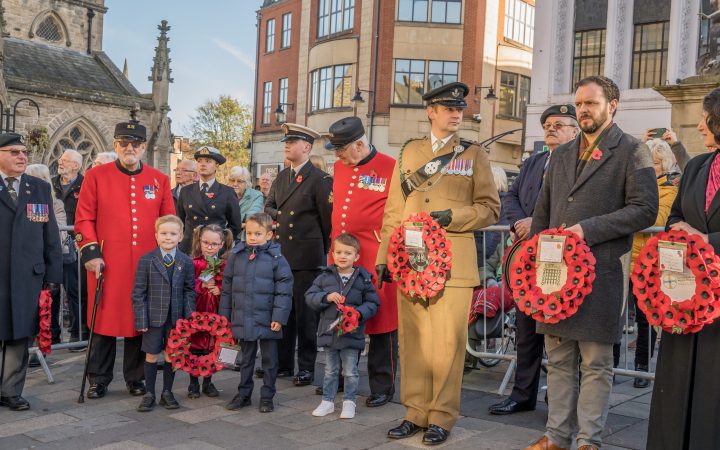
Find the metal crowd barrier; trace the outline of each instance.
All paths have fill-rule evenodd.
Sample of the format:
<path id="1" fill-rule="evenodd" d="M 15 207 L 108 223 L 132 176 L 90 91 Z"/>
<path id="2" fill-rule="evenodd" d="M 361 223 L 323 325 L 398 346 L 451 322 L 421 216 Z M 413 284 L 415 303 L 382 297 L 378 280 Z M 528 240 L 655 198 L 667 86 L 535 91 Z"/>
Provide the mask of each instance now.
<path id="1" fill-rule="evenodd" d="M 512 320 L 513 314 L 524 314 L 518 310 L 505 311 L 505 295 L 504 282 L 500 280 L 501 292 L 501 307 L 499 313 L 503 321 L 500 337 L 488 338 L 487 333 L 487 290 L 483 290 L 484 304 L 482 317 L 477 319 L 483 321 L 483 334 L 480 344 L 482 348 L 478 349 L 477 342 L 467 338 L 466 349 L 469 355 L 478 359 L 473 365 L 478 363 L 482 366 L 491 367 L 502 361 L 510 362 L 497 392 L 501 396 L 510 382 L 517 366 L 516 346 L 514 321 Z M 652 364 L 655 360 L 660 346 L 655 344 L 655 351 L 651 352 L 653 344 L 652 339 L 652 326 L 648 326 L 648 372 L 634 370 L 634 362 L 630 361 L 633 352 L 629 348 L 629 338 L 635 334 L 634 326 L 629 316 L 631 310 L 629 286 L 625 302 L 625 323 L 621 343 L 621 363 L 613 369 L 613 374 L 623 376 L 645 379 L 653 381 L 655 377 Z M 500 233 L 500 242 L 506 242 L 510 232 L 510 227 L 506 225 L 496 225 L 481 229 L 483 236 L 483 247 L 489 237 L 489 233 Z M 664 231 L 664 227 L 650 227 L 638 233 L 652 234 Z M 486 267 L 489 256 L 483 249 L 481 267 Z M 483 272 L 480 276 L 484 287 L 487 278 Z M 501 255 L 503 258 L 507 246 L 501 245 Z M 644 314 L 638 308 L 634 314 Z M 547 365 L 547 360 L 543 359 L 543 366 Z M 658 340 L 662 332 L 658 331 Z"/>

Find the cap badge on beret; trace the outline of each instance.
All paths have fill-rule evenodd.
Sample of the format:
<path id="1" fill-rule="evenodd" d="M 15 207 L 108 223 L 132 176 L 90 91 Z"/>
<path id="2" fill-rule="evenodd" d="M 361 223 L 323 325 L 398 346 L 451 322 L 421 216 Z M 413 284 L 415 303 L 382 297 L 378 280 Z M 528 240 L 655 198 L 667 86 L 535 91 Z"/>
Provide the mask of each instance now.
<path id="1" fill-rule="evenodd" d="M 461 93 L 459 89 L 457 88 L 455 88 L 452 92 L 451 90 L 451 95 L 455 98 L 456 98 L 460 97 Z"/>
<path id="2" fill-rule="evenodd" d="M 564 114 L 565 114 L 569 111 L 568 110 L 567 106 L 563 105 L 560 108 L 560 112 Z"/>
<path id="3" fill-rule="evenodd" d="M 209 155 L 210 153 L 209 149 L 208 148 L 204 148 L 198 153 L 201 155 Z"/>

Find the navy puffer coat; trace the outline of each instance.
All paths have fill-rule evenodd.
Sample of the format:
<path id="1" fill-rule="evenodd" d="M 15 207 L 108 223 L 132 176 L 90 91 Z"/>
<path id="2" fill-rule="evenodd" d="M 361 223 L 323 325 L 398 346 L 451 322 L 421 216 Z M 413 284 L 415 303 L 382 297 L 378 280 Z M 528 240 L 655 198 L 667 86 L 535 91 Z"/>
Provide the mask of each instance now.
<path id="1" fill-rule="evenodd" d="M 329 347 L 336 349 L 354 348 L 360 350 L 364 349 L 365 342 L 364 333 L 366 321 L 375 315 L 380 304 L 379 298 L 368 271 L 361 267 L 356 267 L 354 272 L 344 289 L 335 265 L 331 265 L 323 270 L 305 294 L 306 302 L 312 309 L 321 312 L 317 335 L 317 345 L 321 347 Z M 339 312 L 333 303 L 327 302 L 327 296 L 335 291 L 345 296 L 345 304 L 352 306 L 360 313 L 361 317 L 360 325 L 354 333 L 340 335 L 331 325 L 339 316 Z"/>
<path id="2" fill-rule="evenodd" d="M 219 314 L 227 318 L 231 323 L 233 335 L 237 340 L 254 341 L 260 339 L 282 339 L 282 330 L 275 332 L 270 329 L 271 321 L 286 325 L 291 310 L 293 278 L 289 264 L 281 254 L 279 244 L 271 241 L 261 246 L 248 246 L 242 241 L 231 250 L 223 275 L 222 291 L 219 308 Z M 254 251 L 255 256 L 251 261 L 250 257 Z"/>

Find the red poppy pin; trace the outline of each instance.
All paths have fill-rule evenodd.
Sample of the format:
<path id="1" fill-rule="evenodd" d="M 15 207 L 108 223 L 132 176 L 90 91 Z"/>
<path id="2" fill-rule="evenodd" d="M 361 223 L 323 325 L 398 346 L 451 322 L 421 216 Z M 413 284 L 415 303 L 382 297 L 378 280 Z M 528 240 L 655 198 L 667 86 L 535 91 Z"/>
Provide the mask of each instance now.
<path id="1" fill-rule="evenodd" d="M 302 175 L 298 175 L 296 178 L 296 182 L 299 183 L 301 183 L 303 179 Z"/>
<path id="2" fill-rule="evenodd" d="M 212 192 L 207 192 L 206 195 L 206 196 L 211 199 L 216 195 Z"/>
<path id="3" fill-rule="evenodd" d="M 599 149 L 595 149 L 591 155 L 591 158 L 595 160 L 600 160 L 602 156 L 602 151 Z"/>
<path id="4" fill-rule="evenodd" d="M 75 199 L 78 199 L 79 197 L 79 192 L 77 191 L 73 193 Z"/>

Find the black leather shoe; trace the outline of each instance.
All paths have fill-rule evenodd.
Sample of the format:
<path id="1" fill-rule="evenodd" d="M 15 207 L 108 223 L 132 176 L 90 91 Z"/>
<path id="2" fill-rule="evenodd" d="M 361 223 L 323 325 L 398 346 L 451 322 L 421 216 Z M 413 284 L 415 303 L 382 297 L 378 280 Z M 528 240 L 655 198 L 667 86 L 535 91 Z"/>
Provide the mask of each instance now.
<path id="1" fill-rule="evenodd" d="M 188 387 L 188 398 L 192 399 L 196 399 L 200 397 L 200 387 L 199 383 L 191 383 Z"/>
<path id="2" fill-rule="evenodd" d="M 385 394 L 371 394 L 366 400 L 366 407 L 376 407 L 383 406 L 391 400 L 392 396 Z"/>
<path id="3" fill-rule="evenodd" d="M 389 430 L 386 436 L 391 439 L 402 439 L 410 437 L 416 434 L 424 428 L 404 419 L 403 422 L 398 426 Z"/>
<path id="4" fill-rule="evenodd" d="M 282 378 L 286 378 L 291 377 L 293 376 L 293 372 L 290 370 L 282 370 L 277 372 L 277 377 Z"/>
<path id="5" fill-rule="evenodd" d="M 179 404 L 171 391 L 162 391 L 161 398 L 159 404 L 163 406 L 167 409 L 176 409 L 181 408 Z"/>
<path id="6" fill-rule="evenodd" d="M 5 406 L 9 408 L 14 411 L 18 411 L 29 410 L 30 406 L 29 402 L 21 396 L 6 397 L 2 396 L 4 397 L 0 397 L 0 406 Z"/>
<path id="7" fill-rule="evenodd" d="M 646 379 L 640 378 L 634 378 L 633 385 L 634 388 L 646 388 L 650 385 L 650 381 Z M 635 370 L 639 371 L 646 372 L 648 371 L 648 367 L 645 365 L 636 365 Z"/>
<path id="8" fill-rule="evenodd" d="M 126 386 L 129 393 L 134 396 L 142 396 L 147 393 L 146 388 L 143 382 L 139 381 L 135 381 L 131 382 L 126 382 Z"/>
<path id="9" fill-rule="evenodd" d="M 31 368 L 35 368 L 40 366 L 41 364 L 39 358 L 33 353 L 30 357 L 28 363 L 28 367 Z"/>
<path id="10" fill-rule="evenodd" d="M 259 368 L 256 368 L 254 373 L 256 378 L 260 379 L 264 378 L 265 371 L 261 367 L 257 367 Z"/>
<path id="11" fill-rule="evenodd" d="M 202 387 L 202 391 L 206 396 L 211 397 L 217 397 L 219 396 L 219 392 L 212 382 L 207 382 L 209 383 L 203 383 Z"/>
<path id="12" fill-rule="evenodd" d="M 153 410 L 155 405 L 155 397 L 149 393 L 144 395 L 139 406 L 135 409 L 140 412 L 148 412 Z"/>
<path id="13" fill-rule="evenodd" d="M 306 386 L 312 383 L 313 379 L 313 373 L 304 369 L 303 371 L 298 372 L 298 374 L 294 377 L 293 382 L 294 385 L 299 387 L 302 386 Z"/>
<path id="14" fill-rule="evenodd" d="M 515 401 L 510 398 L 508 398 L 503 401 L 499 403 L 490 406 L 488 411 L 492 414 L 497 415 L 507 415 L 519 412 L 527 411 L 531 411 L 535 410 L 535 406 L 528 403 L 527 402 L 521 403 Z"/>
<path id="15" fill-rule="evenodd" d="M 423 444 L 428 445 L 437 445 L 442 443 L 446 441 L 449 436 L 450 431 L 444 429 L 436 425 L 429 424 L 428 428 L 425 432 L 422 440 Z"/>
<path id="16" fill-rule="evenodd" d="M 274 405 L 272 400 L 268 399 L 261 399 L 260 401 L 259 412 L 262 413 L 266 413 L 273 412 L 274 410 Z"/>
<path id="17" fill-rule="evenodd" d="M 241 394 L 238 394 L 224 407 L 229 410 L 237 410 L 251 405 L 251 398 L 243 396 Z"/>
<path id="18" fill-rule="evenodd" d="M 107 391 L 107 387 L 103 384 L 97 383 L 91 383 L 87 393 L 87 398 L 92 399 L 97 399 L 102 398 L 106 395 Z"/>

